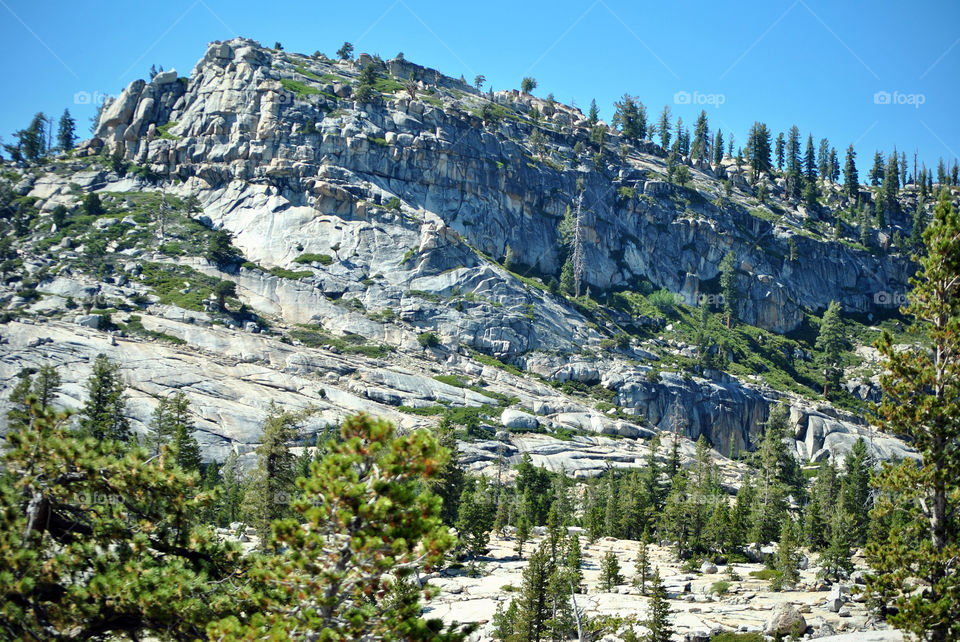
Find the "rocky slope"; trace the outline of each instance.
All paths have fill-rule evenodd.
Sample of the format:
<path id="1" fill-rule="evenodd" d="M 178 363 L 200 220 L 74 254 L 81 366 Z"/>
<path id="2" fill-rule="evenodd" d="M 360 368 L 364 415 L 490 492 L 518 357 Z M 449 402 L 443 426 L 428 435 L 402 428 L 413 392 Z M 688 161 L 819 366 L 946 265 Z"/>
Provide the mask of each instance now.
<path id="1" fill-rule="evenodd" d="M 6 167 L 3 182 L 30 220 L 14 252 L 22 272 L 1 286 L 8 322 L 0 328 L 0 397 L 6 397 L 20 369 L 50 362 L 64 366 L 63 404 L 77 406 L 92 359 L 101 351 L 121 364 L 131 388 L 131 417 L 142 430 L 158 397 L 182 388 L 192 403 L 206 457 L 220 460 L 229 449 L 251 450 L 268 402 L 321 409 L 311 433 L 351 412 L 366 409 L 410 427 L 431 423 L 444 407 L 479 407 L 491 440 L 468 443 L 463 450 L 480 469 L 506 447 L 508 457 L 529 450 L 544 462 L 583 475 L 597 474 L 606 463 L 635 466 L 655 430 L 677 430 L 692 440 L 704 434 L 719 453 L 754 447 L 773 402 L 791 405 L 797 455 L 808 461 L 842 456 L 859 435 L 870 436 L 874 454 L 885 459 L 912 456 L 911 449 L 891 436 L 874 435 L 859 416 L 814 403 L 808 388 L 774 386 L 762 376 L 679 367 L 696 356 L 696 347 L 669 333 L 690 311 L 645 314 L 612 303 L 611 293 L 665 288 L 691 304 L 716 291 L 719 262 L 731 250 L 737 257 L 738 312 L 754 342 L 778 342 L 777 333 L 803 333 L 811 313 L 838 299 L 850 313 L 877 314 L 876 292 L 902 292 L 914 266 L 896 251 L 870 253 L 849 242 L 833 242 L 816 214 L 775 204 L 783 186 L 770 181 L 771 206 L 759 204 L 731 160 L 724 166 L 733 186 L 729 196 L 717 176 L 722 168 L 694 167 L 688 187 L 666 182 L 664 152 L 648 140 L 619 148 L 615 131 L 603 146 L 591 143 L 588 122 L 577 109 L 510 91 L 491 95 L 404 60 L 335 61 L 267 49 L 250 40 L 213 43 L 188 78 L 169 72 L 130 85 L 101 112 L 94 136 L 71 155 L 39 168 Z M 594 296 L 576 301 L 548 288 L 563 264 L 562 219 L 581 181 L 584 195 L 585 281 Z M 204 257 L 213 230 L 229 230 L 244 259 L 228 267 Z M 362 63 L 376 68 L 375 101 L 354 101 Z M 806 368 L 810 357 L 792 338 L 778 357 L 789 371 Z M 210 293 L 219 279 L 235 281 L 238 295 L 221 311 Z M 91 191 L 102 195 L 105 212 L 86 216 L 80 200 Z M 846 205 L 839 191 L 825 185 L 825 212 Z M 852 386 L 862 398 L 876 395 L 868 373 Z M 71 213 L 59 226 L 51 217 L 59 204 Z"/>

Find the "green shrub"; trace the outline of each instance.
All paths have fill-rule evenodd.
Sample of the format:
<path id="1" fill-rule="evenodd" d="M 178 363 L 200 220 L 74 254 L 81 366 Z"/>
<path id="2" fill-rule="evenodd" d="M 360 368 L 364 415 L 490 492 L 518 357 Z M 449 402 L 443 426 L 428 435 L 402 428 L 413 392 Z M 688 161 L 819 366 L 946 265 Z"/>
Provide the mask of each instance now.
<path id="1" fill-rule="evenodd" d="M 435 333 L 431 332 L 423 332 L 418 335 L 418 340 L 419 344 L 423 347 L 433 347 L 437 346 L 441 343 Z"/>
<path id="2" fill-rule="evenodd" d="M 282 278 L 294 280 L 311 276 L 313 274 L 308 271 L 295 271 L 280 267 L 273 267 L 268 271 L 273 275 Z"/>
<path id="3" fill-rule="evenodd" d="M 327 254 L 309 253 L 304 253 L 295 258 L 294 262 L 299 264 L 318 263 L 325 266 L 329 265 L 333 262 L 333 258 Z"/>
<path id="4" fill-rule="evenodd" d="M 713 583 L 711 587 L 711 592 L 723 595 L 727 593 L 730 587 L 730 582 L 725 581 L 721 580 Z"/>
<path id="5" fill-rule="evenodd" d="M 662 289 L 654 292 L 647 297 L 648 301 L 661 312 L 666 314 L 672 312 L 678 304 L 678 296 L 663 287 Z"/>

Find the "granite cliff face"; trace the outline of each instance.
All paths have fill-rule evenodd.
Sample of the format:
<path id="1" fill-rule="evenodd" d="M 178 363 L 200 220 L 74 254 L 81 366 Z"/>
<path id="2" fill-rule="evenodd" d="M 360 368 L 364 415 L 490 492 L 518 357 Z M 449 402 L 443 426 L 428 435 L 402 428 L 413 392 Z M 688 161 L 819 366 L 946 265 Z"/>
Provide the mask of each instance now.
<path id="1" fill-rule="evenodd" d="M 248 452 L 256 442 L 268 401 L 321 408 L 312 433 L 358 409 L 383 414 L 410 428 L 434 421 L 408 410 L 443 405 L 480 407 L 489 438 L 465 447 L 471 461 L 481 469 L 506 448 L 510 457 L 531 450 L 543 463 L 594 475 L 606 464 L 637 465 L 644 448 L 609 436 L 645 440 L 658 430 L 676 430 L 692 440 L 703 434 L 720 453 L 753 448 L 774 402 L 790 404 L 798 456 L 809 461 L 843 454 L 867 428 L 859 419 L 756 382 L 708 370 L 694 376 L 658 371 L 664 351 L 690 356 L 695 347 L 657 339 L 666 322 L 611 307 L 590 308 L 549 291 L 565 259 L 561 222 L 581 184 L 584 196 L 584 281 L 593 293 L 664 287 L 689 303 L 717 290 L 719 263 L 731 250 L 737 258 L 737 309 L 742 322 L 780 334 L 797 330 L 805 315 L 838 299 L 849 312 L 876 313 L 876 292 L 904 292 L 913 265 L 896 252 L 871 253 L 814 233 L 813 213 L 784 211 L 780 217 L 758 215 L 745 180 L 733 165 L 693 167 L 686 188 L 667 181 L 663 150 L 647 140 L 633 143 L 618 156 L 615 131 L 603 146 L 591 141 L 590 125 L 578 109 L 512 92 L 486 93 L 404 60 L 335 61 L 266 49 L 251 40 L 213 43 L 187 79 L 169 71 L 132 84 L 102 110 L 94 137 L 54 168 L 25 170 L 10 186 L 38 211 L 34 233 L 19 251 L 40 299 L 18 296 L 17 283 L 2 285 L 4 305 L 18 317 L 2 329 L 0 380 L 5 398 L 19 370 L 49 362 L 65 366 L 63 404 L 77 406 L 92 359 L 101 351 L 122 364 L 131 392 L 131 416 L 142 429 L 158 397 L 176 388 L 188 393 L 206 456 L 221 459 L 229 448 Z M 166 241 L 158 193 L 187 202 L 180 225 L 199 238 L 218 228 L 231 232 L 245 262 L 225 267 Z M 175 287 L 186 299 L 208 279 L 234 280 L 245 315 L 224 316 L 210 298 L 179 308 L 157 283 L 156 271 L 191 275 Z M 89 191 L 102 194 L 110 207 L 85 238 L 66 240 L 48 220 L 57 204 L 74 211 Z M 313 328 L 385 348 L 374 356 L 352 355 L 303 333 Z M 879 435 L 870 444 L 879 458 L 911 457 L 909 446 Z M 374 100 L 354 100 L 363 63 L 377 70 Z M 82 262 L 98 234 L 105 237 L 104 257 L 114 274 Z M 75 309 L 76 302 L 95 300 L 116 311 L 107 324 Z M 574 441 L 558 441 L 520 431 L 574 432 Z M 611 350 L 609 341 L 625 329 L 635 334 Z M 722 170 L 731 180 L 730 196 L 716 177 Z M 112 164 L 132 164 L 136 173 L 111 169 Z"/>
<path id="2" fill-rule="evenodd" d="M 401 60 L 372 63 L 391 78 L 418 80 L 418 92 L 435 91 L 412 100 L 399 86 L 381 102 L 364 104 L 350 99 L 360 66 L 267 50 L 248 40 L 213 44 L 187 80 L 162 73 L 151 82 L 135 81 L 103 111 L 95 137 L 110 148 L 123 144 L 127 158 L 167 178 L 183 180 L 204 191 L 205 214 L 235 233 L 244 252 L 272 264 L 286 264 L 298 254 L 293 245 L 324 230 L 304 229 L 305 218 L 327 213 L 362 220 L 372 207 L 399 198 L 402 212 L 436 215 L 439 230 L 449 226 L 475 249 L 498 259 L 511 247 L 515 262 L 533 274 L 559 276 L 562 259 L 557 228 L 565 209 L 573 203 L 579 179 L 585 191 L 585 282 L 595 289 L 635 286 L 639 278 L 696 300 L 703 282 L 716 279 L 723 256 L 731 250 L 738 258 L 739 311 L 744 322 L 783 333 L 800 325 L 804 309 L 820 310 L 835 299 L 849 311 L 874 312 L 877 292 L 904 292 L 913 266 L 903 257 L 877 257 L 839 243 L 823 242 L 802 233 L 803 215 L 795 216 L 800 230 L 752 216 L 737 199 L 717 208 L 713 203 L 721 188 L 711 168 L 692 171 L 699 197 L 664 180 L 660 148 L 644 142 L 623 163 L 612 154 L 599 169 L 573 147 L 590 143 L 588 122 L 578 110 L 513 92 L 498 92 L 492 100 L 511 114 L 497 124 L 485 123 L 479 110 L 488 97 L 469 86 L 445 78 L 440 83 L 433 72 Z M 530 143 L 532 123 L 524 118 L 536 108 L 546 140 Z M 529 344 L 504 346 L 504 353 L 528 351 Z M 791 261 L 788 239 L 792 239 L 801 260 Z"/>

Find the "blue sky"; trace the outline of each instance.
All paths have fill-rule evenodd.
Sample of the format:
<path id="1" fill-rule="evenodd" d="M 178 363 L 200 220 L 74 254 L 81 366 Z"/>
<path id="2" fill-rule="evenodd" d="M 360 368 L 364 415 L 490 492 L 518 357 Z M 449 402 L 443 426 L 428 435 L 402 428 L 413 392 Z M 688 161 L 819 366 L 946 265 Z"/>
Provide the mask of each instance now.
<path id="1" fill-rule="evenodd" d="M 960 2 L 926 2 L 775 0 L 763 2 L 638 2 L 630 0 L 437 2 L 410 0 L 367 0 L 363 2 L 257 2 L 194 0 L 142 3 L 103 1 L 48 3 L 0 0 L 0 50 L 5 61 L 5 92 L 0 104 L 0 132 L 5 142 L 39 110 L 58 115 L 69 106 L 85 138 L 93 108 L 82 103 L 84 96 L 114 95 L 155 64 L 187 74 L 210 42 L 242 35 L 270 45 L 279 40 L 288 51 L 334 53 L 345 40 L 353 42 L 357 52 L 377 53 L 387 59 L 402 50 L 408 59 L 454 76 L 484 74 L 495 89 L 515 88 L 527 74 L 538 79 L 537 93 L 586 108 L 595 97 L 603 117 L 610 118 L 613 102 L 626 91 L 639 97 L 654 115 L 666 104 L 690 125 L 701 107 L 706 109 L 712 130 L 733 131 L 739 144 L 754 120 L 765 121 L 775 134 L 797 124 L 802 133 L 828 138 L 841 154 L 849 143 L 855 143 L 862 177 L 876 149 L 889 153 L 895 145 L 912 159 L 915 149 L 930 167 L 941 156 L 950 163 L 960 154 L 960 120 L 957 107 L 960 96 Z"/>

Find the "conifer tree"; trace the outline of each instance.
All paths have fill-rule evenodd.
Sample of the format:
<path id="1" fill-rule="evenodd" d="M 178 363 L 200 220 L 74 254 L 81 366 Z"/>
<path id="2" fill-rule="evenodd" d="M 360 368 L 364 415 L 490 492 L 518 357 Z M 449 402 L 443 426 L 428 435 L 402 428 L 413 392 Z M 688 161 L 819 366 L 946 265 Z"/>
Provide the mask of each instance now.
<path id="1" fill-rule="evenodd" d="M 875 187 L 879 186 L 884 177 L 884 164 L 882 152 L 878 151 L 875 154 L 872 166 L 869 175 L 871 186 Z"/>
<path id="2" fill-rule="evenodd" d="M 701 110 L 696 122 L 694 132 L 694 137 L 691 146 L 691 156 L 695 159 L 705 163 L 709 158 L 709 146 L 710 142 L 708 120 L 705 110 Z"/>
<path id="3" fill-rule="evenodd" d="M 620 567 L 618 558 L 612 549 L 607 551 L 602 560 L 601 565 L 601 572 L 599 582 L 600 587 L 605 591 L 609 592 L 616 586 L 623 583 L 623 578 L 620 572 Z"/>
<path id="4" fill-rule="evenodd" d="M 493 512 L 489 502 L 490 490 L 484 480 L 477 480 L 475 484 L 476 488 L 464 487 L 459 504 L 459 512 L 456 522 L 456 526 L 461 544 L 468 555 L 473 558 L 485 553 L 489 538 L 489 532 L 493 525 Z"/>
<path id="5" fill-rule="evenodd" d="M 823 316 L 815 347 L 819 354 L 819 358 L 823 366 L 824 382 L 823 395 L 826 400 L 829 395 L 830 387 L 839 388 L 840 380 L 840 367 L 842 354 L 847 346 L 847 342 L 840 314 L 841 310 L 839 303 L 832 300 Z"/>
<path id="6" fill-rule="evenodd" d="M 348 418 L 342 423 L 340 437 L 319 463 L 313 465 L 311 477 L 301 481 L 302 495 L 293 506 L 296 516 L 274 523 L 267 548 L 277 553 L 264 559 L 256 575 L 263 578 L 267 598 L 238 618 L 223 620 L 207 630 L 210 639 L 246 640 L 259 639 L 301 639 L 311 630 L 328 640 L 425 639 L 451 641 L 464 639 L 466 631 L 443 627 L 440 622 L 422 619 L 421 591 L 397 586 L 397 582 L 408 581 L 417 566 L 430 573 L 444 563 L 445 554 L 454 547 L 454 537 L 440 520 L 440 500 L 422 487 L 441 466 L 446 456 L 428 430 L 417 430 L 398 437 L 392 424 L 360 414 Z M 291 433 L 293 421 L 290 414 L 272 410 L 268 431 Z"/>
<path id="7" fill-rule="evenodd" d="M 891 570 L 868 578 L 868 590 L 891 598 L 899 613 L 887 619 L 897 627 L 934 641 L 960 638 L 960 577 L 954 567 L 960 553 L 960 366 L 960 220 L 944 190 L 934 210 L 934 218 L 924 233 L 927 255 L 919 259 L 920 269 L 910 282 L 913 287 L 906 313 L 914 317 L 914 330 L 923 333 L 927 340 L 921 345 L 901 350 L 895 348 L 892 336 L 886 332 L 878 345 L 886 372 L 880 378 L 885 395 L 880 410 L 882 429 L 909 437 L 922 458 L 918 464 L 909 459 L 898 466 L 886 464 L 878 479 L 882 499 L 874 509 L 873 518 L 882 519 L 895 511 L 905 511 L 905 528 L 892 530 L 886 540 L 867 547 L 867 556 L 872 566 Z M 913 577 L 923 582 L 924 590 L 915 594 Z M 906 545 L 910 533 L 916 533 L 916 545 Z"/>
<path id="8" fill-rule="evenodd" d="M 625 93 L 620 101 L 614 103 L 615 109 L 612 124 L 620 129 L 622 136 L 629 140 L 637 140 L 645 138 L 647 134 L 646 113 L 645 106 L 635 97 Z"/>
<path id="9" fill-rule="evenodd" d="M 732 252 L 728 252 L 720 264 L 720 275 L 721 291 L 723 298 L 723 311 L 726 318 L 726 323 L 728 330 L 736 320 L 736 307 L 735 302 L 738 294 L 736 286 L 736 277 L 735 258 Z"/>
<path id="10" fill-rule="evenodd" d="M 844 461 L 845 472 L 840 485 L 840 502 L 843 509 L 850 517 L 850 539 L 853 545 L 863 545 L 866 541 L 869 519 L 869 512 L 872 506 L 869 487 L 871 466 L 868 455 L 866 443 L 861 436 L 854 444 Z"/>
<path id="11" fill-rule="evenodd" d="M 523 572 L 523 580 L 519 595 L 517 599 L 518 605 L 515 629 L 515 639 L 524 642 L 540 642 L 544 635 L 549 614 L 547 596 L 548 583 L 553 570 L 554 566 L 545 547 L 542 546 L 530 556 L 527 566 Z"/>
<path id="12" fill-rule="evenodd" d="M 641 594 L 646 595 L 646 586 L 650 573 L 649 547 L 650 537 L 649 530 L 645 528 L 640 543 L 634 563 L 635 571 L 634 584 L 639 587 Z"/>
<path id="13" fill-rule="evenodd" d="M 838 581 L 846 577 L 853 569 L 851 558 L 851 521 L 850 516 L 840 505 L 834 513 L 829 544 L 820 556 L 818 576 L 825 579 L 833 578 Z"/>
<path id="14" fill-rule="evenodd" d="M 820 177 L 825 180 L 829 179 L 830 171 L 830 148 L 828 139 L 822 138 L 819 143 L 817 154 L 817 171 Z"/>
<path id="15" fill-rule="evenodd" d="M 721 130 L 718 128 L 713 145 L 713 165 L 719 168 L 723 160 L 724 142 Z"/>
<path id="16" fill-rule="evenodd" d="M 844 189 L 846 194 L 854 199 L 859 193 L 859 180 L 855 161 L 856 153 L 852 144 L 847 148 L 843 173 L 844 179 Z"/>
<path id="17" fill-rule="evenodd" d="M 775 154 L 777 169 L 782 171 L 784 165 L 785 139 L 783 134 L 781 131 L 777 137 L 775 144 Z"/>
<path id="18" fill-rule="evenodd" d="M 119 377 L 119 366 L 110 362 L 102 353 L 95 361 L 92 374 L 87 383 L 88 400 L 81 411 L 80 426 L 85 433 L 98 439 L 128 440 L 130 436 L 129 420 L 126 416 L 125 386 Z"/>
<path id="19" fill-rule="evenodd" d="M 242 555 L 238 544 L 221 541 L 197 521 L 210 498 L 196 491 L 196 476 L 184 474 L 169 458 L 150 457 L 147 450 L 69 429 L 69 415 L 42 409 L 35 403 L 28 409 L 29 421 L 21 430 L 8 432 L 0 458 L 0 548 L 3 562 L 0 574 L 0 629 L 5 640 L 130 639 L 162 638 L 176 640 L 207 639 L 206 628 L 212 622 L 254 611 L 260 606 L 250 595 L 247 573 L 255 557 Z"/>
<path id="20" fill-rule="evenodd" d="M 571 583 L 574 588 L 579 588 L 582 582 L 582 551 L 578 532 L 571 536 L 567 551 L 565 565 L 569 572 L 569 578 Z"/>
<path id="21" fill-rule="evenodd" d="M 648 617 L 642 624 L 650 631 L 646 638 L 646 642 L 670 642 L 673 635 L 673 629 L 670 619 L 671 611 L 666 590 L 663 585 L 659 569 L 657 567 L 653 574 L 650 593 L 652 599 L 648 608 Z"/>
<path id="22" fill-rule="evenodd" d="M 516 548 L 517 554 L 520 559 L 523 559 L 523 547 L 525 542 L 529 539 L 531 530 L 529 518 L 526 511 L 521 508 L 516 527 Z"/>
<path id="23" fill-rule="evenodd" d="M 256 448 L 257 464 L 250 476 L 245 500 L 247 515 L 260 536 L 261 549 L 267 545 L 271 522 L 288 516 L 296 488 L 295 457 L 289 450 L 288 445 L 296 439 L 302 423 L 312 411 L 291 412 L 282 410 L 271 402 L 264 424 L 260 445 Z"/>
<path id="24" fill-rule="evenodd" d="M 799 581 L 799 571 L 798 566 L 799 554 L 792 524 L 789 517 L 783 520 L 775 565 L 776 570 L 780 572 L 775 588 L 779 590 L 795 584 Z"/>
<path id="25" fill-rule="evenodd" d="M 57 139 L 60 150 L 64 152 L 71 150 L 73 148 L 75 140 L 75 121 L 71 116 L 69 110 L 65 109 L 59 121 Z"/>
<path id="26" fill-rule="evenodd" d="M 665 105 L 660 117 L 657 128 L 660 138 L 661 146 L 665 151 L 670 149 L 669 145 L 671 138 L 671 134 L 670 111 L 669 106 Z"/>
<path id="27" fill-rule="evenodd" d="M 591 127 L 596 125 L 598 123 L 599 119 L 597 104 L 595 99 L 592 99 L 590 105 L 588 115 L 588 121 Z"/>

